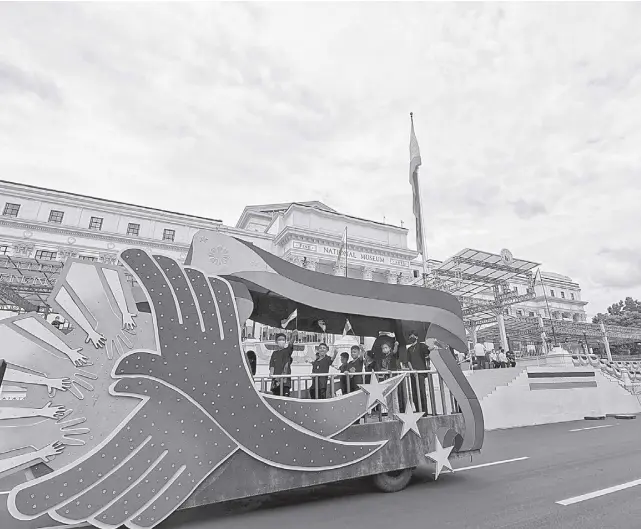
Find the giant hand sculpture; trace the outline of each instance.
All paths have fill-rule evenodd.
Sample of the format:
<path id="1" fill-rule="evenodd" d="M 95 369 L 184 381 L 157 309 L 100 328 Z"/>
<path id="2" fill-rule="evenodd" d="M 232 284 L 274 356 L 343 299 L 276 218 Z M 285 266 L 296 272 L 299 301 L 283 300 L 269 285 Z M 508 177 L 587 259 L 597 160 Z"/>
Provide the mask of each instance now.
<path id="1" fill-rule="evenodd" d="M 121 357 L 115 365 L 112 376 L 119 380 L 110 389 L 111 395 L 138 398 L 141 402 L 108 438 L 82 458 L 57 471 L 17 487 L 11 492 L 8 502 L 10 511 L 17 519 L 32 519 L 46 513 L 57 520 L 68 523 L 88 522 L 100 528 L 115 528 L 123 524 L 132 529 L 154 527 L 175 510 L 207 476 L 239 450 L 269 465 L 300 471 L 314 471 L 343 467 L 362 460 L 380 449 L 386 443 L 351 443 L 335 441 L 291 422 L 275 411 L 256 390 L 242 356 L 237 309 L 229 283 L 217 277 L 209 278 L 194 268 L 182 267 L 170 258 L 149 255 L 141 250 L 126 250 L 121 259 L 146 292 L 151 304 L 159 351 L 145 350 L 133 351 Z"/>

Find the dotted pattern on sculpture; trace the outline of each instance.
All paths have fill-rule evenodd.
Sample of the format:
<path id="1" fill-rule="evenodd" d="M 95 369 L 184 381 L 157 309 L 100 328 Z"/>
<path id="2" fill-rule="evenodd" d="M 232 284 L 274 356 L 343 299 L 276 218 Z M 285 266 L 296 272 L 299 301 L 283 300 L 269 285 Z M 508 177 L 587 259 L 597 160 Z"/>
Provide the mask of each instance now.
<path id="1" fill-rule="evenodd" d="M 344 443 L 321 438 L 307 431 L 295 427 L 273 411 L 257 393 L 243 360 L 235 305 L 229 285 L 218 278 L 206 278 L 201 272 L 187 267 L 183 268 L 171 259 L 161 256 L 151 257 L 141 250 L 126 250 L 121 257 L 146 288 L 155 313 L 162 356 L 143 353 L 137 353 L 122 359 L 116 371 L 117 375 L 147 374 L 166 381 L 197 401 L 242 448 L 253 456 L 277 466 L 306 470 L 344 466 L 360 460 L 382 447 L 386 443 Z M 179 313 L 174 298 L 178 301 L 182 324 L 179 320 Z M 204 333 L 200 326 L 200 317 L 205 327 Z"/>
<path id="2" fill-rule="evenodd" d="M 340 432 L 349 426 L 366 413 L 368 398 L 363 390 L 330 400 L 313 400 L 299 401 L 291 399 L 282 399 L 275 397 L 266 397 L 267 402 L 275 411 L 291 421 L 313 432 L 323 436 L 330 437 Z"/>
<path id="3" fill-rule="evenodd" d="M 18 492 L 14 502 L 18 511 L 28 516 L 37 516 L 53 509 L 63 519 L 73 524 L 93 518 L 102 525 L 118 527 L 128 521 L 150 500 L 162 493 L 139 517 L 140 527 L 151 527 L 173 512 L 220 463 L 237 450 L 237 445 L 205 414 L 180 393 L 157 381 L 140 378 L 120 380 L 115 386 L 116 392 L 142 395 L 150 397 L 129 423 L 122 428 L 116 436 L 87 459 L 68 471 Z M 162 490 L 184 466 L 179 477 L 167 489 Z M 118 499 L 115 503 L 101 513 L 108 503 Z"/>

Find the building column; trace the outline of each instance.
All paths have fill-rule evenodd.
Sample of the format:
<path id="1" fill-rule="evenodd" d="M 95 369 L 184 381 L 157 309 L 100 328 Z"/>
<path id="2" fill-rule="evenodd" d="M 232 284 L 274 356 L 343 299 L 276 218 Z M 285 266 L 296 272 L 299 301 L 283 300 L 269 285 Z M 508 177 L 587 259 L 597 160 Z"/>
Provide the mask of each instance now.
<path id="1" fill-rule="evenodd" d="M 543 319 L 541 315 L 538 316 L 539 326 L 541 331 L 542 349 L 544 355 L 547 356 L 548 354 L 547 341 L 547 337 L 545 331 L 544 323 Z"/>
<path id="2" fill-rule="evenodd" d="M 397 282 L 398 276 L 393 272 L 389 270 L 385 270 L 385 276 L 388 284 L 397 284 Z"/>
<path id="3" fill-rule="evenodd" d="M 477 337 L 478 326 L 474 324 L 469 327 L 469 328 L 471 335 L 473 345 L 476 345 L 478 342 L 478 335 Z"/>
<path id="4" fill-rule="evenodd" d="M 609 343 L 607 336 L 606 330 L 603 322 L 602 321 L 598 324 L 600 324 L 600 329 L 602 333 L 602 339 L 605 350 L 609 362 L 613 361 Z"/>
<path id="5" fill-rule="evenodd" d="M 368 281 L 372 281 L 373 277 L 373 273 L 374 269 L 373 268 L 368 266 L 364 266 L 363 269 L 363 279 Z"/>
<path id="6" fill-rule="evenodd" d="M 316 271 L 319 260 L 317 259 L 306 257 L 304 261 L 304 266 L 307 270 Z"/>
<path id="7" fill-rule="evenodd" d="M 502 310 L 497 316 L 497 321 L 499 329 L 501 344 L 504 350 L 508 350 L 508 343 L 505 326 L 504 316 Z"/>

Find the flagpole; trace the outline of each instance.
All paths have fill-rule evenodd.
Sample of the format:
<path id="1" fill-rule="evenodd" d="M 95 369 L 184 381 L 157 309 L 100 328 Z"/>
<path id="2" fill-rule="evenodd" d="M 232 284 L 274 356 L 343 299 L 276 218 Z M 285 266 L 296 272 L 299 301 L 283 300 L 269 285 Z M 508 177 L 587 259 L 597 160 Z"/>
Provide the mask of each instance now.
<path id="1" fill-rule="evenodd" d="M 348 275 L 348 253 L 347 234 L 347 227 L 345 227 L 345 250 L 344 248 L 345 254 L 345 276 L 347 279 Z"/>
<path id="2" fill-rule="evenodd" d="M 547 295 L 545 289 L 545 285 L 543 281 L 541 272 L 539 267 L 537 271 L 543 290 L 544 297 L 548 313 L 548 316 L 550 320 L 555 344 L 554 343 L 555 348 L 558 345 L 555 332 L 554 321 L 548 302 Z M 536 274 L 535 277 L 536 280 Z"/>
<path id="3" fill-rule="evenodd" d="M 420 220 L 422 250 L 421 255 L 422 255 L 423 269 L 423 286 L 426 287 L 427 285 L 427 253 L 425 241 L 425 232 L 423 211 L 422 200 L 420 190 L 420 180 L 416 177 L 416 191 L 418 195 L 418 204 L 419 208 Z M 410 112 L 412 131 L 414 126 L 413 117 L 413 112 Z M 419 168 L 417 166 L 416 170 L 417 176 Z"/>

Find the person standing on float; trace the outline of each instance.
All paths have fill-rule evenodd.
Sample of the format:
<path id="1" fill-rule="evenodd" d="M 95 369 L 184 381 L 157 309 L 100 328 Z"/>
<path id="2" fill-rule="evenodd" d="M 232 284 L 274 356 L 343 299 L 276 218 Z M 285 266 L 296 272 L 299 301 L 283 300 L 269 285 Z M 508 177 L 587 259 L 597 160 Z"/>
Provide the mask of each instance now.
<path id="1" fill-rule="evenodd" d="M 285 333 L 278 333 L 275 338 L 278 349 L 271 355 L 270 362 L 270 376 L 281 375 L 291 375 L 291 367 L 294 345 L 298 333 L 294 330 L 288 343 Z M 272 379 L 271 390 L 274 395 L 290 396 L 291 386 L 291 378 L 279 378 Z"/>

